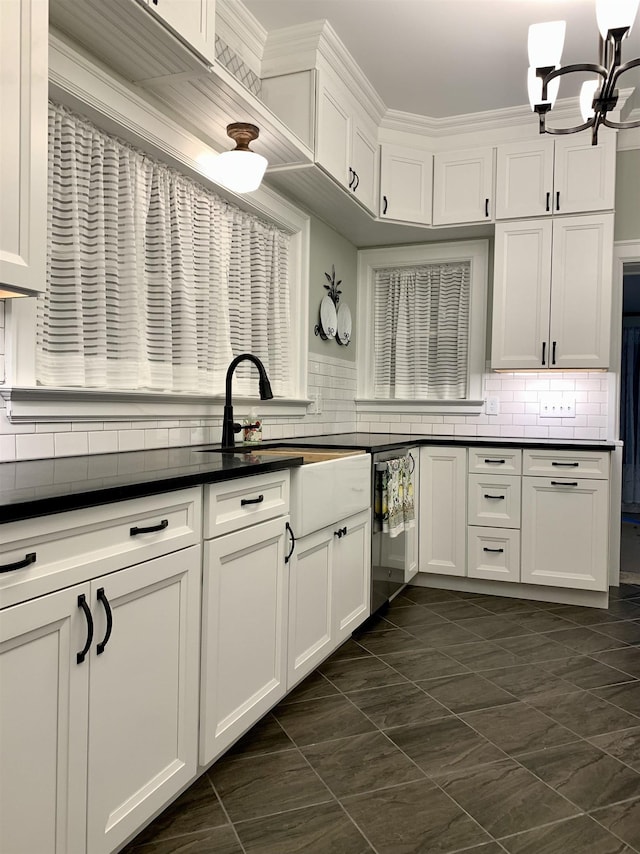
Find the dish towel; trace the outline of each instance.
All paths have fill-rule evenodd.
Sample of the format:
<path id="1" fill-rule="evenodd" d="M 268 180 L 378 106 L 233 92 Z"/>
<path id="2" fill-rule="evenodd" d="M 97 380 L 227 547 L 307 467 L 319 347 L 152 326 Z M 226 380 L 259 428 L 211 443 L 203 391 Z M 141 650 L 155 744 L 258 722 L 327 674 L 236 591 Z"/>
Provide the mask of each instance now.
<path id="1" fill-rule="evenodd" d="M 390 537 L 394 537 L 415 525 L 413 473 L 413 459 L 408 455 L 376 464 L 374 499 L 374 530 L 388 533 Z"/>

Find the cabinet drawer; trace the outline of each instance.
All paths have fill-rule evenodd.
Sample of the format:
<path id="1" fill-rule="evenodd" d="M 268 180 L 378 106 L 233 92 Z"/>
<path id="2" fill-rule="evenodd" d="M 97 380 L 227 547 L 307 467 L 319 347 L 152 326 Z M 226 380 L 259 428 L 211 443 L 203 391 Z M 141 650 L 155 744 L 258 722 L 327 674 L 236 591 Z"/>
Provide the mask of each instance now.
<path id="1" fill-rule="evenodd" d="M 202 539 L 202 491 L 200 487 L 187 489 L 9 523 L 1 526 L 0 567 L 15 563 L 22 564 L 31 555 L 36 556 L 22 568 L 0 573 L 0 609 L 111 572 L 196 544 Z"/>
<path id="2" fill-rule="evenodd" d="M 507 476 L 470 474 L 468 484 L 468 524 L 473 525 L 481 525 L 494 527 L 515 528 L 520 528 L 521 478 L 518 476 Z"/>
<path id="3" fill-rule="evenodd" d="M 536 476 L 581 477 L 603 479 L 608 479 L 609 474 L 610 456 L 609 452 L 548 450 L 524 450 L 523 463 L 523 474 Z"/>
<path id="4" fill-rule="evenodd" d="M 474 578 L 520 582 L 520 532 L 516 530 L 485 527 L 468 527 L 468 576 Z"/>
<path id="5" fill-rule="evenodd" d="M 505 475 L 520 475 L 522 471 L 522 451 L 518 449 L 504 449 L 492 447 L 469 448 L 469 472 L 481 474 L 487 473 Z"/>
<path id="6" fill-rule="evenodd" d="M 288 471 L 279 471 L 205 486 L 204 499 L 204 538 L 208 539 L 232 532 L 279 516 L 289 514 L 289 494 L 290 476 Z"/>

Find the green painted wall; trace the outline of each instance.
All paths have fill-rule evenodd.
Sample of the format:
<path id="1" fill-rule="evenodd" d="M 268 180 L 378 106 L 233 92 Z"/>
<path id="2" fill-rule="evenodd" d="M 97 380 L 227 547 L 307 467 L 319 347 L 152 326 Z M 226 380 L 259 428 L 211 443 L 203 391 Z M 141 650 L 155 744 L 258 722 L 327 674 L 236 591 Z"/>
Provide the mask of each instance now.
<path id="1" fill-rule="evenodd" d="M 616 166 L 615 229 L 615 241 L 640 240 L 640 149 L 632 149 L 618 152 Z"/>
<path id="2" fill-rule="evenodd" d="M 356 324 L 357 306 L 357 250 L 355 246 L 322 221 L 312 216 L 310 228 L 309 320 L 309 349 L 310 353 L 339 358 L 352 362 L 356 361 L 356 340 L 357 330 Z M 318 322 L 320 302 L 327 293 L 324 287 L 327 282 L 325 272 L 331 275 L 333 265 L 335 266 L 336 280 L 342 280 L 340 300 L 349 306 L 352 318 L 352 342 L 347 346 L 341 346 L 333 339 L 324 341 L 313 333 L 314 327 Z"/>

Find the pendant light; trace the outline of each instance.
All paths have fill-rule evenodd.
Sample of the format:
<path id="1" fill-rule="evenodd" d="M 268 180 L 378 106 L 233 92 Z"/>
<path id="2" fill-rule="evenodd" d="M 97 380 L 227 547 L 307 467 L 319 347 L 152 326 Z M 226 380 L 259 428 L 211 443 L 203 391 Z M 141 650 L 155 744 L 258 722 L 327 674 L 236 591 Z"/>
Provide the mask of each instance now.
<path id="1" fill-rule="evenodd" d="M 226 126 L 227 135 L 236 142 L 236 148 L 232 150 L 221 153 L 214 159 L 210 170 L 212 179 L 217 183 L 236 193 L 245 193 L 257 190 L 260 185 L 268 163 L 267 159 L 249 148 L 249 143 L 258 138 L 259 130 L 256 125 L 245 123 L 233 123 Z"/>

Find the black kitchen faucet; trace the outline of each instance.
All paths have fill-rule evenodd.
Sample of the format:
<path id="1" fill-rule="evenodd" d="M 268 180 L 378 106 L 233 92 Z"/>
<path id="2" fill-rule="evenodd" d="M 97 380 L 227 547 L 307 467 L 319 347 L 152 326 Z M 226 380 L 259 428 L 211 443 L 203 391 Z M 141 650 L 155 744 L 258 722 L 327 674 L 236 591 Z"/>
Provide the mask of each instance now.
<path id="1" fill-rule="evenodd" d="M 259 358 L 246 352 L 234 358 L 227 369 L 225 385 L 225 402 L 223 416 L 222 439 L 222 448 L 231 448 L 235 446 L 234 434 L 243 429 L 239 423 L 234 422 L 232 399 L 232 380 L 234 370 L 241 361 L 248 360 L 254 363 L 259 373 L 259 392 L 261 400 L 268 400 L 273 398 L 273 392 L 264 366 Z"/>

